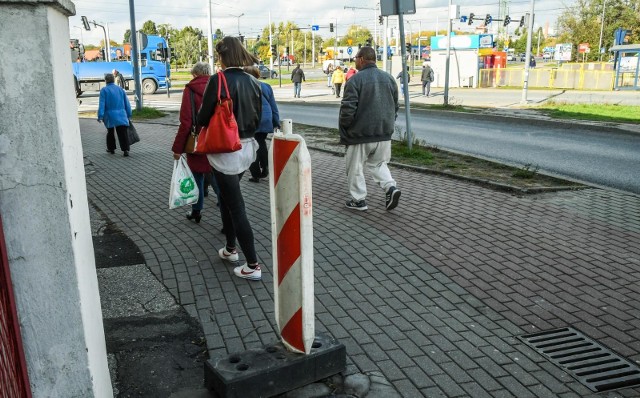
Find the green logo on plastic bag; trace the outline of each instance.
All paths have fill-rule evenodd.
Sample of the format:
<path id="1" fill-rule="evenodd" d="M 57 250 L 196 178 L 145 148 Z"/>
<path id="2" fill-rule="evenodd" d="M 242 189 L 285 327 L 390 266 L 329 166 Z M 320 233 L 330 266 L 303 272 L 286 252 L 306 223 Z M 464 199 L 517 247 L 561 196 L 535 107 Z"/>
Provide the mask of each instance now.
<path id="1" fill-rule="evenodd" d="M 186 178 L 188 179 L 183 179 L 180 183 L 180 190 L 183 194 L 187 194 L 194 190 L 195 184 L 194 180 L 191 178 Z"/>

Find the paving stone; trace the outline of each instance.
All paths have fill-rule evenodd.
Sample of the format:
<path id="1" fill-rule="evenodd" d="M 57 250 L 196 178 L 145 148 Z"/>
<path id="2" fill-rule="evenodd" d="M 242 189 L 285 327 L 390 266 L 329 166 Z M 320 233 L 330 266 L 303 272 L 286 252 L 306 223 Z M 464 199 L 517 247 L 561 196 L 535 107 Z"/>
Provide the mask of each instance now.
<path id="1" fill-rule="evenodd" d="M 632 358 L 640 358 L 637 313 L 640 309 L 640 294 L 626 286 L 638 286 L 640 279 L 632 260 L 640 255 L 640 198 L 602 189 L 519 196 L 502 193 L 452 179 L 393 168 L 392 172 L 403 187 L 403 199 L 397 211 L 385 212 L 383 193 L 368 180 L 370 210 L 357 215 L 341 206 L 346 190 L 344 158 L 312 150 L 315 224 L 317 328 L 332 331 L 359 342 L 374 342 L 379 351 L 390 350 L 409 356 L 425 374 L 445 375 L 435 363 L 455 362 L 463 372 L 494 396 L 515 396 L 509 388 L 494 388 L 484 375 L 517 386 L 502 366 L 520 366 L 541 382 L 528 386 L 529 393 L 545 394 L 544 384 L 557 379 L 546 387 L 554 393 L 586 392 L 583 386 L 565 379 L 561 370 L 528 357 L 521 345 L 512 345 L 514 335 L 560 326 L 571 322 Z M 205 218 L 198 226 L 184 219 L 184 212 L 166 209 L 166 188 L 171 172 L 171 161 L 165 157 L 175 134 L 175 125 L 138 123 L 142 142 L 135 145 L 129 159 L 104 155 L 104 129 L 91 120 L 80 120 L 84 153 L 96 169 L 86 178 L 89 199 L 137 244 L 151 272 L 174 296 L 188 304 L 186 310 L 201 319 L 210 355 L 224 353 L 275 338 L 270 223 L 267 185 L 240 181 L 264 266 L 263 281 L 252 283 L 233 277 L 232 267 L 218 259 L 215 251 L 225 243 L 213 197 L 205 199 Z M 417 387 L 394 361 L 372 361 L 362 343 L 362 353 L 352 356 L 352 367 L 360 371 L 380 371 L 383 365 L 396 375 L 392 388 L 409 397 Z M 418 353 L 399 352 L 397 341 L 411 341 Z M 130 194 L 145 197 L 145 201 L 124 207 Z M 423 395 L 444 393 L 440 388 L 419 389 Z M 235 332 L 228 328 L 237 316 L 241 321 Z M 474 366 L 463 366 L 459 361 L 469 362 L 469 356 Z M 211 311 L 205 312 L 208 295 Z"/>

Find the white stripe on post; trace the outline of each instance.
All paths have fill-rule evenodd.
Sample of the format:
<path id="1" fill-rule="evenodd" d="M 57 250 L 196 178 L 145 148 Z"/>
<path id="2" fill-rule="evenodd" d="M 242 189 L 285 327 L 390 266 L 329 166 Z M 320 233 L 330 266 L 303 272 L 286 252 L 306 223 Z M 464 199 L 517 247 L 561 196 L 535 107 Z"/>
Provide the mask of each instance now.
<path id="1" fill-rule="evenodd" d="M 273 256 L 275 313 L 277 325 L 284 345 L 293 352 L 309 353 L 315 336 L 314 319 L 313 233 L 312 216 L 311 171 L 310 157 L 303 138 L 295 134 L 275 133 L 269 150 L 270 164 L 269 178 L 271 195 L 272 234 Z M 286 131 L 291 131 L 291 120 L 283 120 L 282 124 Z"/>

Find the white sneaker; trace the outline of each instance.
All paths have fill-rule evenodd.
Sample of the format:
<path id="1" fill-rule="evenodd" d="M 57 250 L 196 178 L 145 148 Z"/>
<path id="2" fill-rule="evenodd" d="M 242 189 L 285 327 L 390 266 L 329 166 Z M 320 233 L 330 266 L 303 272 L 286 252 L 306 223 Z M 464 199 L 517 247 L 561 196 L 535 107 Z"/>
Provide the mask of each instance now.
<path id="1" fill-rule="evenodd" d="M 255 269 L 250 268 L 247 263 L 246 263 L 241 266 L 234 268 L 234 274 L 241 278 L 252 280 L 261 280 L 261 269 L 259 263 Z"/>
<path id="2" fill-rule="evenodd" d="M 218 251 L 219 255 L 220 258 L 227 261 L 234 262 L 238 262 L 239 258 L 239 256 L 236 250 L 230 253 L 226 250 L 226 246 Z"/>

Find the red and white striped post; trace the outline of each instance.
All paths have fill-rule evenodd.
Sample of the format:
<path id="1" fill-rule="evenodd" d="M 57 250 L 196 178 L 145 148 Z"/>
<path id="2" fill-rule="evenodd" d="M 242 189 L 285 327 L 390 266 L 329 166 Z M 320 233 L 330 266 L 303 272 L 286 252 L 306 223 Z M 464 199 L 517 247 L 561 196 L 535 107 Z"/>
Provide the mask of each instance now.
<path id="1" fill-rule="evenodd" d="M 314 313 L 313 237 L 312 210 L 311 160 L 304 139 L 296 134 L 291 134 L 292 125 L 291 120 L 282 120 L 283 131 L 274 134 L 269 152 L 270 162 L 270 186 L 274 281 L 275 314 L 278 327 L 283 343 L 291 351 L 309 354 L 315 336 Z"/>

